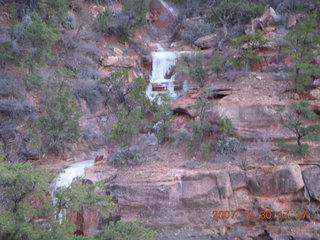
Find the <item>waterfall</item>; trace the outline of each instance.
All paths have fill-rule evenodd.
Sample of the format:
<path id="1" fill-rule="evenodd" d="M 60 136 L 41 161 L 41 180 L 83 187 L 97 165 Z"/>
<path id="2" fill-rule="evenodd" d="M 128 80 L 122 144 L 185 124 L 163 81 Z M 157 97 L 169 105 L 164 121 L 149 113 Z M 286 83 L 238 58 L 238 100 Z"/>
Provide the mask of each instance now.
<path id="1" fill-rule="evenodd" d="M 168 5 L 165 1 L 161 0 L 160 0 L 161 4 L 175 17 L 178 17 L 178 15 L 174 9 Z"/>
<path id="2" fill-rule="evenodd" d="M 158 44 L 157 44 L 159 52 L 152 52 L 152 73 L 151 77 L 150 82 L 147 89 L 146 94 L 150 100 L 154 100 L 158 94 L 162 93 L 167 90 L 172 98 L 176 97 L 176 94 L 174 90 L 174 84 L 175 76 L 173 75 L 168 79 L 166 75 L 170 74 L 170 73 L 175 66 L 177 57 L 175 52 L 170 52 L 166 51 Z M 159 88 L 163 89 L 163 91 L 157 91 L 153 89 L 153 86 L 157 86 Z"/>
<path id="3" fill-rule="evenodd" d="M 76 177 L 83 177 L 85 172 L 85 168 L 88 167 L 93 166 L 94 164 L 94 160 L 87 160 L 78 162 L 72 164 L 65 169 L 65 171 L 58 176 L 54 184 L 54 189 L 56 189 L 59 187 L 68 187 Z"/>
<path id="4" fill-rule="evenodd" d="M 55 180 L 52 185 L 52 190 L 51 194 L 53 201 L 54 204 L 56 200 L 54 197 L 54 191 L 59 188 L 62 187 L 69 187 L 74 179 L 78 177 L 83 177 L 85 173 L 85 167 L 89 167 L 94 165 L 94 160 L 87 160 L 83 161 L 77 162 L 68 166 L 65 170 L 65 171 L 60 174 Z M 60 223 L 62 222 L 63 214 L 64 211 L 65 213 L 65 210 L 60 211 L 62 212 L 57 213 Z"/>

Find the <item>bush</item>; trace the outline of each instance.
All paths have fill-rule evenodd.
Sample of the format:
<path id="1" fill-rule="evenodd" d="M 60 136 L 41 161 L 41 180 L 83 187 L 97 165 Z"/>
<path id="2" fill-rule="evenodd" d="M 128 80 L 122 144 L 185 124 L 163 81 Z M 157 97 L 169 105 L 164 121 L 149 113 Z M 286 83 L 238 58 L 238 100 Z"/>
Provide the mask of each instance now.
<path id="1" fill-rule="evenodd" d="M 231 137 L 225 137 L 227 138 L 223 138 L 217 141 L 215 148 L 217 153 L 224 155 L 226 155 L 237 152 L 240 150 L 240 145 L 239 141 L 235 138 Z"/>
<path id="2" fill-rule="evenodd" d="M 97 71 L 97 66 L 93 59 L 90 57 L 81 55 L 79 56 L 70 56 L 66 58 L 65 65 L 66 67 L 71 70 L 76 74 L 77 79 L 88 79 L 99 80 L 100 78 L 100 74 L 98 70 Z"/>
<path id="3" fill-rule="evenodd" d="M 51 57 L 51 50 L 52 46 L 58 39 L 58 32 L 56 28 L 49 25 L 44 22 L 39 15 L 35 13 L 32 17 L 32 21 L 30 25 L 25 29 L 24 34 L 24 45 L 28 48 L 27 53 L 27 65 L 32 66 L 35 62 L 41 64 L 43 60 L 50 59 Z"/>
<path id="4" fill-rule="evenodd" d="M 186 54 L 181 56 L 181 60 L 178 64 L 178 71 L 183 75 L 188 77 L 194 83 L 200 86 L 203 86 L 208 75 L 207 72 L 204 67 L 204 58 L 202 54 L 198 53 L 195 54 L 187 55 Z"/>
<path id="5" fill-rule="evenodd" d="M 258 32 L 254 34 L 246 34 L 238 38 L 233 39 L 232 42 L 238 49 L 238 55 L 239 53 L 238 59 L 240 64 L 245 67 L 245 70 L 248 71 L 251 64 L 262 61 L 261 60 L 261 56 L 257 55 L 257 51 L 263 45 L 265 44 L 269 41 L 263 37 L 263 33 L 262 32 Z"/>
<path id="6" fill-rule="evenodd" d="M 67 29 L 68 30 L 75 29 L 76 25 L 76 18 L 74 14 L 68 13 L 64 19 L 62 23 L 63 27 Z"/>
<path id="7" fill-rule="evenodd" d="M 45 84 L 41 75 L 39 75 L 37 71 L 33 69 L 33 70 L 25 75 L 24 79 L 26 87 L 28 91 L 38 89 L 43 89 Z"/>
<path id="8" fill-rule="evenodd" d="M 208 160 L 213 151 L 213 147 L 211 143 L 205 143 L 205 142 L 200 145 L 200 150 L 202 157 L 204 160 Z"/>
<path id="9" fill-rule="evenodd" d="M 96 24 L 97 30 L 102 32 L 110 36 L 115 36 L 123 41 L 127 39 L 128 34 L 134 30 L 144 25 L 146 21 L 145 17 L 148 10 L 147 5 L 147 0 L 131 0 L 125 2 L 122 11 L 119 13 L 113 13 L 108 9 L 104 12 L 98 15 L 96 20 Z"/>
<path id="10" fill-rule="evenodd" d="M 151 229 L 150 228 L 146 228 L 142 222 L 138 222 L 138 221 L 126 223 L 120 221 L 116 223 L 112 223 L 107 226 L 99 233 L 95 236 L 95 240 L 107 240 L 112 239 L 117 240 L 115 239 L 128 240 L 149 240 L 154 239 L 157 235 L 157 233 Z"/>
<path id="11" fill-rule="evenodd" d="M 40 146 L 40 150 L 43 154 L 50 150 L 56 154 L 63 153 L 69 143 L 73 143 L 78 141 L 81 135 L 79 125 L 80 113 L 80 109 L 77 102 L 76 97 L 72 94 L 70 85 L 66 82 L 60 80 L 48 89 L 44 98 L 41 108 L 42 115 L 32 123 L 32 129 L 36 139 L 38 139 Z M 66 74 L 62 72 L 56 75 L 57 79 L 62 79 L 58 75 Z"/>
<path id="12" fill-rule="evenodd" d="M 288 129 L 294 134 L 295 134 L 297 145 L 302 148 L 302 139 L 307 138 L 313 140 L 319 140 L 320 136 L 320 124 L 315 123 L 313 122 L 319 120 L 319 116 L 311 110 L 309 108 L 310 103 L 307 101 L 303 101 L 299 102 L 295 102 L 291 104 L 289 113 L 285 114 L 286 115 L 281 115 L 281 119 L 284 126 Z"/>
<path id="13" fill-rule="evenodd" d="M 222 0 L 218 5 L 212 8 L 212 20 L 222 25 L 227 25 L 232 26 L 238 24 L 247 24 L 252 19 L 258 17 L 262 15 L 265 9 L 262 5 L 247 1 L 248 0 Z"/>
<path id="14" fill-rule="evenodd" d="M 222 118 L 219 122 L 219 127 L 218 129 L 220 137 L 223 138 L 231 135 L 233 130 L 233 126 L 232 121 L 230 118 L 226 117 Z"/>
<path id="15" fill-rule="evenodd" d="M 183 34 L 182 37 L 183 41 L 187 43 L 188 44 L 192 44 L 198 39 L 203 36 L 207 35 L 213 32 L 213 29 L 210 24 L 206 23 L 198 23 L 190 25 L 189 25 L 186 30 Z"/>
<path id="16" fill-rule="evenodd" d="M 127 20 L 125 16 L 121 15 L 122 14 L 113 15 L 111 11 L 107 9 L 106 11 L 98 15 L 96 21 L 96 26 L 97 30 L 109 36 L 115 36 L 121 40 L 124 41 L 127 37 L 130 31 L 130 30 L 127 24 L 126 25 Z"/>
<path id="17" fill-rule="evenodd" d="M 117 167 L 126 166 L 134 166 L 142 164 L 144 161 L 145 163 L 146 158 L 143 153 L 127 149 L 115 153 L 110 156 L 108 160 L 108 163 L 112 165 Z"/>
<path id="18" fill-rule="evenodd" d="M 5 66 L 8 65 L 19 65 L 19 59 L 14 55 L 13 50 L 13 46 L 11 42 L 4 42 L 0 43 L 0 69 L 5 69 Z"/>
<path id="19" fill-rule="evenodd" d="M 140 120 L 141 115 L 141 111 L 139 111 L 139 109 L 129 112 L 123 109 L 122 109 L 117 112 L 118 121 L 116 125 L 113 125 L 111 131 L 109 135 L 109 139 L 114 142 L 121 146 L 121 147 L 129 149 L 132 137 L 134 136 L 134 134 L 138 132 L 141 119 Z"/>
<path id="20" fill-rule="evenodd" d="M 8 117 L 12 119 L 17 119 L 21 118 L 25 115 L 29 114 L 33 111 L 32 110 L 31 106 L 28 105 L 23 102 L 14 100 L 12 99 L 0 99 L 0 115 Z"/>
<path id="21" fill-rule="evenodd" d="M 153 128 L 155 131 L 155 133 L 159 142 L 160 143 L 165 141 L 168 140 L 170 131 L 170 126 L 169 121 L 170 121 L 172 117 L 171 104 L 171 99 L 168 92 L 164 94 L 161 94 L 157 95 L 157 96 L 154 103 L 152 111 L 154 116 L 154 124 Z"/>
<path id="22" fill-rule="evenodd" d="M 79 99 L 80 98 L 84 99 L 87 103 L 90 109 L 95 109 L 95 108 L 97 105 L 97 100 L 101 97 L 104 92 L 103 88 L 102 87 L 98 82 L 94 81 L 79 81 L 74 84 L 73 91 L 74 95 Z"/>

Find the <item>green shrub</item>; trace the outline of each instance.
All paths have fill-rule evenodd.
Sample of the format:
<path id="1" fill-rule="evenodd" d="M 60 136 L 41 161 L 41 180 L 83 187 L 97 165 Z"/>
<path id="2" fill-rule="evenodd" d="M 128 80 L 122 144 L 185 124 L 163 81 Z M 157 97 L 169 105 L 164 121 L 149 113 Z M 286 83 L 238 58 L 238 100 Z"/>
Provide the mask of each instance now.
<path id="1" fill-rule="evenodd" d="M 70 13 L 66 15 L 62 23 L 63 27 L 69 30 L 74 29 L 75 29 L 76 25 L 76 18 L 74 14 L 70 14 Z"/>
<path id="2" fill-rule="evenodd" d="M 19 65 L 19 59 L 18 57 L 14 55 L 13 51 L 13 47 L 11 43 L 12 42 L 4 42 L 0 43 L 0 69 L 5 69 L 5 66 L 8 65 Z"/>
<path id="3" fill-rule="evenodd" d="M 131 0 L 125 2 L 122 10 L 120 13 L 114 14 L 108 9 L 104 12 L 98 15 L 96 20 L 96 24 L 97 30 L 106 34 L 109 36 L 115 36 L 123 41 L 127 39 L 129 33 L 133 32 L 136 29 L 144 25 L 146 21 L 145 17 L 148 10 L 147 5 L 147 0 Z"/>
<path id="4" fill-rule="evenodd" d="M 141 119 L 140 120 L 141 115 L 141 111 L 138 109 L 132 110 L 134 111 L 128 112 L 123 109 L 122 109 L 117 112 L 118 121 L 116 125 L 113 125 L 111 131 L 109 135 L 109 139 L 124 148 L 129 148 L 131 141 L 132 138 L 139 130 Z"/>
<path id="5" fill-rule="evenodd" d="M 70 85 L 64 81 L 59 81 L 50 87 L 47 91 L 42 103 L 41 110 L 42 114 L 37 120 L 33 122 L 32 127 L 33 132 L 38 140 L 40 145 L 40 152 L 45 153 L 50 150 L 56 154 L 63 153 L 69 143 L 73 143 L 78 141 L 81 135 L 79 125 L 80 113 L 80 109 L 77 102 L 76 97 L 72 94 Z"/>
<path id="6" fill-rule="evenodd" d="M 200 146 L 200 150 L 202 157 L 204 160 L 208 160 L 210 157 L 213 151 L 213 147 L 211 143 L 209 143 L 203 142 Z"/>
<path id="7" fill-rule="evenodd" d="M 238 152 L 241 148 L 240 149 L 240 144 L 238 140 L 236 138 L 232 137 L 227 137 L 225 138 L 219 139 L 216 144 L 215 148 L 217 153 L 224 155 L 232 154 L 233 153 Z"/>
<path id="8" fill-rule="evenodd" d="M 31 70 L 31 72 L 29 72 L 25 75 L 24 79 L 26 87 L 28 91 L 38 89 L 43 89 L 45 84 L 43 80 L 43 77 L 35 70 Z"/>
<path id="9" fill-rule="evenodd" d="M 115 15 L 113 15 L 111 11 L 107 9 L 106 11 L 98 15 L 96 21 L 96 26 L 97 30 L 109 36 L 115 36 L 121 40 L 123 41 L 126 40 L 130 30 L 126 22 L 126 18 L 122 15 L 121 14 Z"/>
<path id="10" fill-rule="evenodd" d="M 189 78 L 194 83 L 200 86 L 203 86 L 208 75 L 206 70 L 204 67 L 204 58 L 202 54 L 198 53 L 189 55 L 186 54 L 181 56 L 181 60 L 178 64 L 178 71 L 183 75 Z"/>
<path id="11" fill-rule="evenodd" d="M 239 53 L 238 59 L 240 64 L 244 66 L 246 71 L 248 71 L 251 64 L 258 62 L 260 62 L 262 58 L 257 54 L 257 50 L 263 45 L 267 43 L 269 41 L 263 37 L 263 33 L 260 31 L 254 34 L 246 34 L 238 38 L 233 39 L 232 42 L 238 49 L 238 55 Z"/>
<path id="12" fill-rule="evenodd" d="M 121 151 L 120 151 L 113 154 L 109 157 L 108 162 L 110 164 L 117 167 L 126 166 L 134 166 L 142 164 L 144 161 L 145 163 L 146 158 L 144 154 L 137 151 L 126 149 Z"/>
<path id="13" fill-rule="evenodd" d="M 320 136 L 320 124 L 314 123 L 314 121 L 318 120 L 319 116 L 311 110 L 309 109 L 309 105 L 310 105 L 308 101 L 303 101 L 299 102 L 295 102 L 291 104 L 289 113 L 280 115 L 284 126 L 292 132 L 296 137 L 297 146 L 302 149 L 302 139 L 306 138 L 314 140 L 319 140 Z"/>
<path id="14" fill-rule="evenodd" d="M 124 223 L 124 222 L 111 223 L 107 226 L 99 233 L 95 236 L 95 239 L 100 240 L 133 240 L 149 240 L 154 239 L 157 235 L 157 233 L 151 229 L 150 228 L 146 228 L 142 222 L 135 221 L 135 222 Z"/>
<path id="15" fill-rule="evenodd" d="M 317 20 L 316 14 L 310 14 L 305 18 L 303 22 L 298 23 L 291 32 L 289 32 L 285 38 L 287 40 L 288 44 L 285 50 L 289 53 L 294 62 L 292 70 L 293 70 L 293 80 L 292 89 L 296 91 L 300 91 L 304 90 L 306 86 L 310 85 L 313 76 L 320 73 L 319 69 L 312 61 L 316 54 L 314 51 L 320 43 L 320 36 L 318 28 L 319 23 Z"/>
<path id="16" fill-rule="evenodd" d="M 188 131 L 184 129 L 180 129 L 177 134 L 176 133 L 174 145 L 177 146 L 181 145 L 181 143 L 188 141 L 190 141 L 190 137 L 191 137 L 188 132 Z"/>
<path id="17" fill-rule="evenodd" d="M 264 6 L 245 0 L 222 0 L 218 5 L 212 8 L 212 18 L 211 16 L 212 21 L 218 23 L 222 25 L 230 25 L 232 26 L 236 24 L 247 24 L 252 19 L 261 16 L 265 10 Z"/>
<path id="18" fill-rule="evenodd" d="M 58 39 L 58 32 L 56 28 L 49 25 L 44 22 L 38 14 L 34 14 L 32 17 L 32 21 L 30 25 L 25 29 L 24 34 L 24 45 L 28 48 L 27 51 L 26 65 L 30 68 L 36 63 L 41 64 L 43 60 L 50 59 L 51 57 L 51 50 L 52 46 Z"/>
<path id="19" fill-rule="evenodd" d="M 168 92 L 163 94 L 158 94 L 154 102 L 153 106 L 151 106 L 151 110 L 154 116 L 154 126 L 153 128 L 158 139 L 159 143 L 166 141 L 169 137 L 170 127 L 169 121 L 171 120 L 172 116 L 171 103 L 171 99 Z"/>
<path id="20" fill-rule="evenodd" d="M 219 126 L 218 130 L 219 132 L 220 138 L 223 138 L 231 135 L 233 130 L 233 124 L 231 119 L 227 117 L 223 117 L 219 122 Z"/>

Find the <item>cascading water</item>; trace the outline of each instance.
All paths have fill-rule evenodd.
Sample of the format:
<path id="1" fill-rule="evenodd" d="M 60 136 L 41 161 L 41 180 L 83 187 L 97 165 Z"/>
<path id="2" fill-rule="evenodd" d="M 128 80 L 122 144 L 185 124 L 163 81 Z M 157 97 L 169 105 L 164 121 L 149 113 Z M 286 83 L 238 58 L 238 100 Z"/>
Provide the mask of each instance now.
<path id="1" fill-rule="evenodd" d="M 70 185 L 75 178 L 79 177 L 83 177 L 85 172 L 85 168 L 88 167 L 93 166 L 94 164 L 94 160 L 87 160 L 78 162 L 72 164 L 66 168 L 64 172 L 59 175 L 56 180 L 54 185 L 54 189 L 56 189 L 59 187 L 66 187 L 70 186 Z"/>
<path id="2" fill-rule="evenodd" d="M 168 91 L 172 98 L 176 97 L 176 94 L 174 90 L 174 85 L 175 75 L 173 75 L 168 79 L 167 76 L 172 70 L 174 66 L 175 68 L 177 58 L 175 53 L 166 51 L 158 44 L 158 52 L 152 52 L 152 75 L 149 84 L 147 88 L 146 94 L 150 100 L 154 100 L 158 94 Z M 158 88 L 162 89 L 162 91 L 156 91 L 154 85 Z"/>
<path id="3" fill-rule="evenodd" d="M 87 160 L 83 161 L 77 162 L 68 166 L 65 170 L 65 171 L 60 174 L 55 180 L 52 186 L 52 190 L 51 194 L 53 198 L 53 201 L 55 204 L 54 191 L 62 187 L 66 187 L 70 186 L 73 180 L 78 177 L 83 177 L 85 173 L 85 167 L 89 167 L 94 165 L 94 160 Z M 58 212 L 57 215 L 60 222 L 62 221 L 63 216 L 62 212 Z"/>
<path id="4" fill-rule="evenodd" d="M 161 4 L 175 17 L 179 16 L 178 15 L 177 12 L 164 1 L 162 0 L 160 0 Z"/>

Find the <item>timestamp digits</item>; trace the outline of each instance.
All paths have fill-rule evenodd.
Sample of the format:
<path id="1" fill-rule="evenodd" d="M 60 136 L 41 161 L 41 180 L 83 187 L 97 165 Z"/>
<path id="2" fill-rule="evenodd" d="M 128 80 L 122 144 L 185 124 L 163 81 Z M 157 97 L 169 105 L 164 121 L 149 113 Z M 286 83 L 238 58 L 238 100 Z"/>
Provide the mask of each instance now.
<path id="1" fill-rule="evenodd" d="M 307 215 L 307 210 L 290 211 L 288 210 L 275 211 L 265 210 L 258 211 L 250 210 L 213 210 L 212 213 L 211 219 L 215 220 L 222 219 L 237 219 L 242 218 L 245 220 L 268 220 L 277 218 L 282 220 L 289 219 L 303 220 L 306 219 Z"/>

